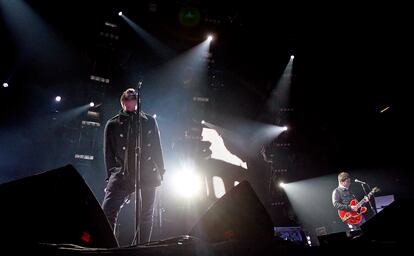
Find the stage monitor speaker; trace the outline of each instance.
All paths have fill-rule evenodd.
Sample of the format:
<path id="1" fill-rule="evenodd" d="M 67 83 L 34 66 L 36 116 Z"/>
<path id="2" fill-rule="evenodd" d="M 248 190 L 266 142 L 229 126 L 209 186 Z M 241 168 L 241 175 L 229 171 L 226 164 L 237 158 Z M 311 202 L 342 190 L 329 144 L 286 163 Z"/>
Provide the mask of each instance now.
<path id="1" fill-rule="evenodd" d="M 384 208 L 370 219 L 360 226 L 363 232 L 361 239 L 372 241 L 381 242 L 399 242 L 412 240 L 412 236 L 408 234 L 413 230 L 414 226 L 413 222 L 411 219 L 411 213 L 410 209 L 414 204 L 414 199 L 403 199 L 401 198 L 396 200 Z"/>
<path id="2" fill-rule="evenodd" d="M 329 246 L 344 245 L 347 243 L 351 242 L 351 236 L 349 232 L 338 232 L 336 233 L 332 233 L 318 236 L 318 239 L 320 246 Z"/>
<path id="3" fill-rule="evenodd" d="M 15 244 L 28 245 L 32 246 L 40 243 L 71 244 L 88 247 L 107 248 L 118 247 L 117 241 L 107 220 L 98 202 L 82 177 L 72 165 L 66 166 L 0 185 L 0 197 L 1 209 L 0 213 L 1 227 L 0 244 L 6 245 Z"/>
<path id="4" fill-rule="evenodd" d="M 232 239 L 253 241 L 258 240 L 269 240 L 274 237 L 274 233 L 272 220 L 264 206 L 259 199 L 250 185 L 247 181 L 243 181 L 228 192 L 211 206 L 191 230 L 189 233 L 191 235 L 213 243 Z"/>

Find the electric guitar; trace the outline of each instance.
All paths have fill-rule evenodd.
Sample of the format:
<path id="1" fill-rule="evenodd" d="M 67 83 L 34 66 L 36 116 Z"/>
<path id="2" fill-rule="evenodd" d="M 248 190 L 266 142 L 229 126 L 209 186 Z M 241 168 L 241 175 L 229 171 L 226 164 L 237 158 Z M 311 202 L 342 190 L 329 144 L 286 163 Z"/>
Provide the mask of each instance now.
<path id="1" fill-rule="evenodd" d="M 368 195 L 364 197 L 361 201 L 358 202 L 357 199 L 353 199 L 350 203 L 349 205 L 351 206 L 355 206 L 357 207 L 357 211 L 342 210 L 338 210 L 339 217 L 340 217 L 343 222 L 347 222 L 348 224 L 352 224 L 354 225 L 359 224 L 362 220 L 362 214 L 366 212 L 367 208 L 362 205 L 369 201 L 370 197 L 375 193 L 380 191 L 379 187 L 374 187 L 368 194 Z"/>

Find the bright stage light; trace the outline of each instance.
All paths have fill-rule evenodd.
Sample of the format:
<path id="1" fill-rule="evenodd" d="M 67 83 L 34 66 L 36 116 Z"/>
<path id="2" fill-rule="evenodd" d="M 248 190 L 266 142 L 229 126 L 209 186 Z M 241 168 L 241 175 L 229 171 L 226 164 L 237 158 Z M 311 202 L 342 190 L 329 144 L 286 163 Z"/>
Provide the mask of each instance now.
<path id="1" fill-rule="evenodd" d="M 121 12 L 119 12 L 118 15 L 121 16 L 124 14 Z"/>
<path id="2" fill-rule="evenodd" d="M 287 125 L 286 127 L 285 125 L 283 128 L 283 131 L 287 131 L 288 129 Z"/>
<path id="3" fill-rule="evenodd" d="M 174 181 L 175 189 L 178 194 L 183 197 L 188 198 L 192 198 L 200 194 L 201 190 L 201 178 L 199 175 L 192 171 L 186 170 L 182 171 L 179 171 L 179 172 L 175 174 Z"/>
<path id="4" fill-rule="evenodd" d="M 153 118 L 156 118 L 158 116 L 155 114 L 153 114 Z"/>
<path id="5" fill-rule="evenodd" d="M 62 96 L 56 96 L 55 99 L 56 102 L 60 102 L 62 98 L 60 97 Z"/>
<path id="6" fill-rule="evenodd" d="M 212 35 L 208 35 L 207 39 L 208 41 L 212 41 L 213 40 L 213 36 Z"/>
<path id="7" fill-rule="evenodd" d="M 90 102 L 89 105 L 90 107 L 94 107 L 95 105 L 95 103 L 94 102 Z"/>
<path id="8" fill-rule="evenodd" d="M 284 188 L 285 187 L 285 183 L 284 182 L 280 182 L 279 185 L 279 187 Z"/>
<path id="9" fill-rule="evenodd" d="M 289 57 L 293 60 L 294 59 L 294 55 L 292 55 Z"/>
<path id="10" fill-rule="evenodd" d="M 3 85 L 3 87 L 7 88 L 9 86 L 7 82 L 4 82 Z"/>

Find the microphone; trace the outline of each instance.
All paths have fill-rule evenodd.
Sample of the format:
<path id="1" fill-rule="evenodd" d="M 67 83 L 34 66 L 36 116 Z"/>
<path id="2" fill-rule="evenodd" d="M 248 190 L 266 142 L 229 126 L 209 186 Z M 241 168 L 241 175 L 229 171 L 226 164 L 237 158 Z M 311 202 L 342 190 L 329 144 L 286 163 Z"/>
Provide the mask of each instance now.
<path id="1" fill-rule="evenodd" d="M 353 180 L 358 183 L 365 184 L 367 183 L 362 181 L 361 181 L 357 179 Z"/>

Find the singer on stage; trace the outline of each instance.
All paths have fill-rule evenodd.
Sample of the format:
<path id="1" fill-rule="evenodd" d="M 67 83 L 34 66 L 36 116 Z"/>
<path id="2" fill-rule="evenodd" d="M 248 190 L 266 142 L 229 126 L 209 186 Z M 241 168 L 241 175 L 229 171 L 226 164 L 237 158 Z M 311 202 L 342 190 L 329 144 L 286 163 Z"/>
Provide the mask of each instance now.
<path id="1" fill-rule="evenodd" d="M 161 183 L 165 170 L 158 126 L 156 119 L 149 115 L 142 112 L 137 113 L 138 93 L 131 88 L 124 91 L 120 97 L 121 111 L 106 123 L 104 135 L 104 147 L 105 161 L 107 173 L 107 184 L 102 207 L 113 229 L 116 223 L 119 211 L 126 198 L 135 191 L 136 156 L 137 140 L 138 132 L 136 122 L 140 119 L 142 129 L 141 136 L 141 142 L 140 177 L 140 182 L 142 206 L 142 211 L 140 217 L 140 243 L 150 242 L 151 237 L 156 189 Z"/>

